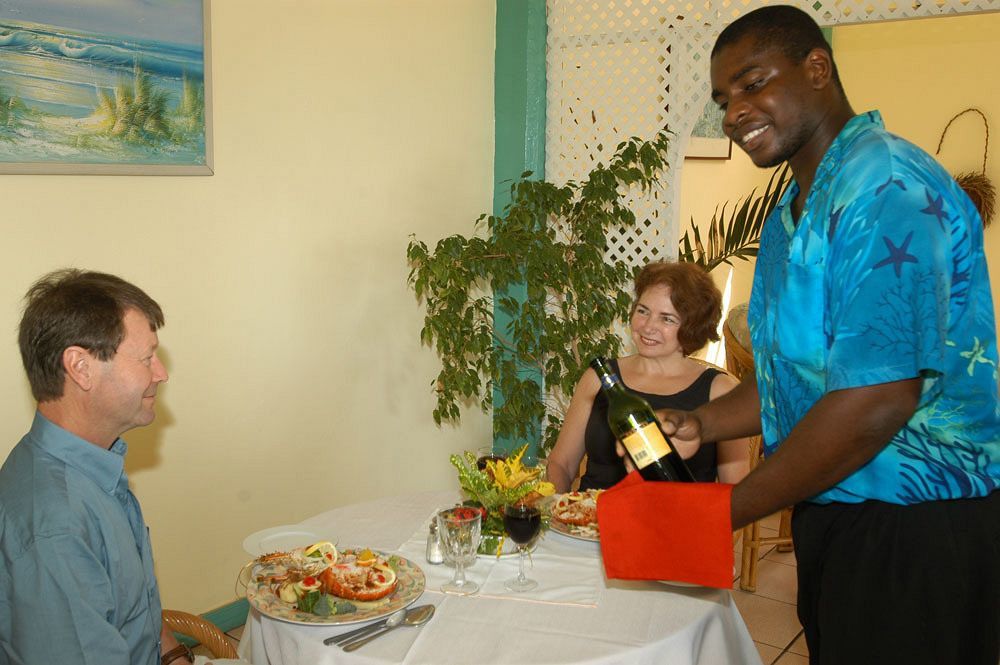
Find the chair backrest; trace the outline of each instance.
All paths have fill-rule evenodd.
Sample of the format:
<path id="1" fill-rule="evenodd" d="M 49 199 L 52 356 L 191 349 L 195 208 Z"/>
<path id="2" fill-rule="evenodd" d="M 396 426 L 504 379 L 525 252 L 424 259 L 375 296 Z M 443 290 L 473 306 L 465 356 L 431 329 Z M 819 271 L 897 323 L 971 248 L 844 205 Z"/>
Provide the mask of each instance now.
<path id="1" fill-rule="evenodd" d="M 754 370 L 754 362 L 752 352 L 748 349 L 744 348 L 737 339 L 730 326 L 730 322 L 727 318 L 723 326 L 723 335 L 725 343 L 726 362 L 728 370 L 737 378 L 741 380 L 745 377 L 752 375 Z"/>
<path id="2" fill-rule="evenodd" d="M 172 631 L 193 638 L 208 649 L 215 658 L 238 658 L 237 650 L 221 630 L 216 626 L 207 620 L 195 615 L 180 611 L 172 610 L 163 610 L 162 614 L 164 624 Z"/>

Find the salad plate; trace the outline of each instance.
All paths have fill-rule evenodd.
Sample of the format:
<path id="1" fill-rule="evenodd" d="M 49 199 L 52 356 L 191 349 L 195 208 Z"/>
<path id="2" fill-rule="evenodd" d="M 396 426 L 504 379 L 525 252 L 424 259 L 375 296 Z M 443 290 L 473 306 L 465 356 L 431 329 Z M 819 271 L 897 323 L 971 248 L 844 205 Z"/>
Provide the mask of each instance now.
<path id="1" fill-rule="evenodd" d="M 284 569 L 274 564 L 262 564 L 255 567 L 252 578 L 246 589 L 246 597 L 252 607 L 266 616 L 289 623 L 312 625 L 346 625 L 365 622 L 384 617 L 410 605 L 420 597 L 426 586 L 424 573 L 420 567 L 404 557 L 377 552 L 375 553 L 388 559 L 396 572 L 397 586 L 391 594 L 379 600 L 368 602 L 351 600 L 347 601 L 357 609 L 353 612 L 323 616 L 297 610 L 294 605 L 281 600 L 267 582 L 257 580 Z"/>

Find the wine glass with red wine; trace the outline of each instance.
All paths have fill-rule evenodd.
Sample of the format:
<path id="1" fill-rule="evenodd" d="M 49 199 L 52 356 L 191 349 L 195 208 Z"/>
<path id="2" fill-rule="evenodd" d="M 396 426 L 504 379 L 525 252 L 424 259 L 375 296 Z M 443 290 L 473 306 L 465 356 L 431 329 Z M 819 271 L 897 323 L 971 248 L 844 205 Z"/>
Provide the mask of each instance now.
<path id="1" fill-rule="evenodd" d="M 517 592 L 528 591 L 537 587 L 538 581 L 524 577 L 524 558 L 528 546 L 537 535 L 541 527 L 541 515 L 539 509 L 533 506 L 523 505 L 509 505 L 504 507 L 503 521 L 506 533 L 518 545 L 519 557 L 519 574 L 505 583 L 505 587 L 509 590 Z"/>
<path id="2" fill-rule="evenodd" d="M 477 462 L 476 462 L 478 470 L 483 471 L 487 468 L 487 461 L 501 461 L 507 459 L 507 455 L 502 452 L 496 452 L 490 447 L 479 448 L 477 452 Z"/>

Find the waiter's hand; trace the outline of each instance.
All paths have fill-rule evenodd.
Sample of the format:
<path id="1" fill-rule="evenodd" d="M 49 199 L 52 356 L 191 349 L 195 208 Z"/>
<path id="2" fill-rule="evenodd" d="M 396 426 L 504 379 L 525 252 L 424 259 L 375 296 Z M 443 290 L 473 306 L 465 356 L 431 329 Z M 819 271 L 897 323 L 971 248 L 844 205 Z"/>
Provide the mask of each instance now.
<path id="1" fill-rule="evenodd" d="M 656 412 L 664 432 L 683 459 L 688 459 L 696 454 L 702 442 L 702 422 L 693 411 L 688 411 L 665 409 Z"/>
<path id="2" fill-rule="evenodd" d="M 664 432 L 683 459 L 688 459 L 696 453 L 701 444 L 701 438 L 702 426 L 701 422 L 693 412 L 667 409 L 655 412 Z M 630 472 L 636 470 L 621 441 L 616 441 L 616 453 L 624 459 L 626 469 Z"/>
<path id="3" fill-rule="evenodd" d="M 616 454 L 623 459 L 627 472 L 630 473 L 636 470 L 636 468 L 632 462 L 631 456 L 626 454 L 626 450 L 620 440 L 616 440 Z"/>

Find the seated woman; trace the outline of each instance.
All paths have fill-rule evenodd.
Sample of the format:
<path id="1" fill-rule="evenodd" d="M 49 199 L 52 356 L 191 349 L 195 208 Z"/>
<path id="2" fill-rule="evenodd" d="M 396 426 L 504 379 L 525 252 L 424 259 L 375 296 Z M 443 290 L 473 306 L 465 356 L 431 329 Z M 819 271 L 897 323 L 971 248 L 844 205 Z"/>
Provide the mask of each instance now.
<path id="1" fill-rule="evenodd" d="M 690 410 L 733 389 L 738 383 L 733 377 L 688 357 L 711 340 L 718 341 L 717 327 L 721 316 L 721 294 L 707 273 L 697 265 L 688 263 L 654 262 L 644 267 L 635 280 L 636 298 L 630 320 L 631 334 L 636 350 L 635 354 L 611 361 L 626 387 L 646 399 L 655 410 L 669 408 Z M 624 463 L 615 451 L 615 439 L 607 423 L 607 401 L 595 372 L 588 368 L 577 385 L 556 443 L 548 458 L 547 476 L 559 493 L 568 492 L 586 452 L 587 462 L 579 490 L 609 488 L 627 475 Z M 694 455 L 685 461 L 697 481 L 735 483 L 742 479 L 749 471 L 748 440 L 739 440 L 703 443 Z"/>

